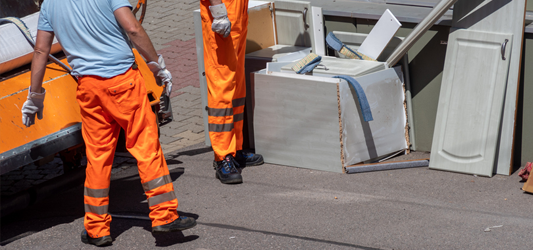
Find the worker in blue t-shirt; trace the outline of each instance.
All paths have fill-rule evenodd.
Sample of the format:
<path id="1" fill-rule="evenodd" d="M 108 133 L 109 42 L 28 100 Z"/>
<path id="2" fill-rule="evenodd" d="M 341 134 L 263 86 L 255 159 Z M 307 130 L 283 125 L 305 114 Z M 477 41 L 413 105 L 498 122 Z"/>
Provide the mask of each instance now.
<path id="1" fill-rule="evenodd" d="M 85 217 L 81 240 L 85 243 L 100 246 L 111 244 L 110 227 L 111 217 L 108 213 L 110 178 L 113 159 L 120 128 L 124 128 L 127 149 L 137 160 L 140 177 L 149 205 L 153 233 L 179 231 L 194 227 L 197 222 L 192 218 L 177 215 L 178 204 L 169 172 L 158 138 L 158 131 L 155 115 L 152 111 L 148 100 L 143 77 L 137 68 L 134 55 L 129 44 L 129 39 L 148 62 L 149 67 L 160 84 L 165 84 L 168 95 L 172 87 L 172 77 L 166 67 L 162 56 L 157 54 L 147 34 L 131 12 L 131 4 L 126 0 L 105 0 L 91 1 L 69 0 L 45 0 L 42 4 L 33 59 L 31 69 L 31 83 L 27 100 L 22 107 L 23 123 L 28 127 L 35 123 L 35 114 L 42 118 L 43 103 L 46 92 L 42 85 L 48 55 L 55 35 L 63 49 L 72 68 L 72 74 L 78 78 L 77 100 L 80 106 L 82 125 L 82 134 L 86 145 L 87 165 L 84 192 Z"/>

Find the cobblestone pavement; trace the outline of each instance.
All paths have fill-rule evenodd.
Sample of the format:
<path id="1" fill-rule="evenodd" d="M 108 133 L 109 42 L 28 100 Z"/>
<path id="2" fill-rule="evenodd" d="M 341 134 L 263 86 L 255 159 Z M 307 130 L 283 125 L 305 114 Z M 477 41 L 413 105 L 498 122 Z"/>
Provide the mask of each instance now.
<path id="1" fill-rule="evenodd" d="M 193 145 L 204 142 L 204 134 L 199 83 L 196 48 L 194 36 L 193 11 L 199 8 L 199 0 L 149 0 L 147 6 L 143 26 L 150 37 L 158 53 L 163 55 L 167 66 L 173 77 L 173 91 L 171 95 L 171 103 L 174 119 L 173 121 L 161 127 L 160 143 L 165 154 Z M 31 164 L 0 176 L 0 194 L 7 195 L 19 192 L 63 174 L 63 163 L 57 154 L 51 161 L 41 165 Z M 127 153 L 116 153 L 112 173 L 116 173 L 136 165 L 135 159 Z M 129 0 L 134 8 L 137 0 Z M 81 165 L 86 165 L 86 159 L 84 158 Z M 139 17 L 141 10 L 136 15 Z"/>

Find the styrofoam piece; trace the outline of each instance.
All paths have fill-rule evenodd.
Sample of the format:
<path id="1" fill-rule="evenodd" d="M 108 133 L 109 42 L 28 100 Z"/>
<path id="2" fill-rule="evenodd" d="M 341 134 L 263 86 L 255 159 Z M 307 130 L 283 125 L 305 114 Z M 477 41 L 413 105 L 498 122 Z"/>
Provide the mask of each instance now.
<path id="1" fill-rule="evenodd" d="M 378 171 L 388 170 L 401 169 L 409 168 L 426 167 L 430 164 L 428 160 L 414 160 L 416 161 L 394 162 L 372 164 L 357 166 L 346 167 L 346 173 L 349 174 L 361 173 L 365 172 Z"/>
<path id="2" fill-rule="evenodd" d="M 0 25 L 0 74 L 16 68 L 31 62 L 33 55 L 33 48 L 15 24 L 9 23 Z M 39 12 L 20 18 L 28 28 L 32 37 L 35 40 L 37 33 L 37 27 L 39 16 Z M 56 38 L 54 38 L 50 54 L 59 52 L 61 48 Z"/>
<path id="3" fill-rule="evenodd" d="M 363 60 L 345 59 L 327 56 L 323 56 L 320 65 L 313 70 L 312 75 L 321 76 L 346 75 L 354 77 L 356 76 L 360 76 L 375 72 L 386 69 L 384 62 L 379 62 Z M 294 73 L 292 66 L 296 63 L 290 63 L 282 68 L 281 72 Z"/>
<path id="4" fill-rule="evenodd" d="M 381 55 L 385 48 L 391 40 L 402 25 L 396 18 L 388 8 L 383 14 L 374 27 L 370 32 L 357 51 L 374 59 L 376 59 Z"/>
<path id="5" fill-rule="evenodd" d="M 401 150 L 407 149 L 408 145 L 405 137 L 406 115 L 403 103 L 405 99 L 403 88 L 403 83 L 397 73 L 394 69 L 387 69 L 380 72 L 359 77 L 356 79 L 364 90 L 372 112 L 374 120 L 369 122 L 364 122 L 358 103 L 357 97 L 351 85 L 343 83 L 339 84 L 343 146 L 344 152 L 344 166 L 348 166 L 368 160 L 376 158 Z"/>

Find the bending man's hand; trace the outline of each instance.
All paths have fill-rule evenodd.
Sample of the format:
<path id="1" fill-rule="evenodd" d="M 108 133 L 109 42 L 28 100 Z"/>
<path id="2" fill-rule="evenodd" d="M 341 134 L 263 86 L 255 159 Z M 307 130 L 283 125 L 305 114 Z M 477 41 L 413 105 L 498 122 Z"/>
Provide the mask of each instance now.
<path id="1" fill-rule="evenodd" d="M 29 93 L 27 99 L 22 107 L 22 121 L 25 126 L 29 127 L 35 123 L 35 115 L 37 114 L 38 119 L 43 119 L 43 110 L 44 106 L 43 104 L 46 91 L 42 87 L 42 93 L 31 92 L 31 87 L 28 91 Z"/>
<path id="2" fill-rule="evenodd" d="M 229 36 L 231 29 L 231 23 L 228 18 L 227 15 L 227 11 L 224 3 L 221 3 L 221 4 L 210 6 L 210 11 L 214 19 L 212 23 L 212 30 L 217 33 L 221 35 L 225 38 L 225 37 Z"/>
<path id="3" fill-rule="evenodd" d="M 156 78 L 157 85 L 161 86 L 164 84 L 166 87 L 166 93 L 169 98 L 172 90 L 172 78 L 171 74 L 166 68 L 166 66 L 163 58 L 162 55 L 158 55 L 159 57 L 157 62 L 152 61 L 147 63 L 148 66 Z M 161 81 L 157 81 L 158 79 Z"/>

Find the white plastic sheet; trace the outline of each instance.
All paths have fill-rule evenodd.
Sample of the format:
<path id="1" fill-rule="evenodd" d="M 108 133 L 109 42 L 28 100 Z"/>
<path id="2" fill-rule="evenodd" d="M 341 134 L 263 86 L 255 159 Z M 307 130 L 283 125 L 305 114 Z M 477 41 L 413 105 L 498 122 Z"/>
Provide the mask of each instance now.
<path id="1" fill-rule="evenodd" d="M 33 48 L 15 24 L 9 23 L 0 25 L 0 74 L 11 70 L 31 62 L 33 54 Z M 29 29 L 32 36 L 35 40 L 37 32 L 37 27 L 39 16 L 38 12 L 22 18 L 21 19 Z M 61 48 L 56 38 L 54 38 L 51 54 L 59 52 Z"/>

